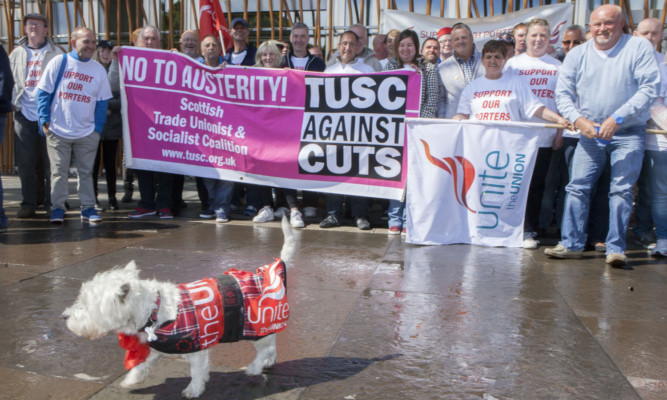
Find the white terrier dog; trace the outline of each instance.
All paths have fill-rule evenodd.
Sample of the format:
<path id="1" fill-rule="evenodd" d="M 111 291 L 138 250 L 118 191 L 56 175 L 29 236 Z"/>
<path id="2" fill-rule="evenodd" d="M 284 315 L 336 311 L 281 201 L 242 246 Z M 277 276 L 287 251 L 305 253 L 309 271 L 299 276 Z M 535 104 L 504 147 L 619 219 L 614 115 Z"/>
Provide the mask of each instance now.
<path id="1" fill-rule="evenodd" d="M 275 333 L 285 328 L 290 311 L 285 294 L 286 272 L 285 263 L 289 263 L 294 253 L 295 243 L 287 218 L 283 217 L 282 228 L 285 239 L 279 260 L 259 268 L 257 274 L 233 270 L 220 277 L 203 279 L 199 281 L 178 286 L 173 283 L 139 279 L 139 273 L 133 260 L 124 267 L 97 274 L 91 281 L 84 283 L 74 304 L 63 312 L 68 328 L 77 335 L 93 339 L 101 337 L 110 332 L 118 332 L 122 347 L 127 349 L 125 365 L 130 371 L 121 383 L 124 388 L 144 381 L 156 360 L 164 353 L 181 353 L 190 363 L 191 381 L 182 394 L 189 399 L 202 395 L 209 377 L 209 347 L 221 342 L 231 342 L 241 340 L 253 340 L 257 353 L 253 362 L 247 367 L 246 375 L 259 375 L 265 367 L 271 367 L 277 359 Z"/>

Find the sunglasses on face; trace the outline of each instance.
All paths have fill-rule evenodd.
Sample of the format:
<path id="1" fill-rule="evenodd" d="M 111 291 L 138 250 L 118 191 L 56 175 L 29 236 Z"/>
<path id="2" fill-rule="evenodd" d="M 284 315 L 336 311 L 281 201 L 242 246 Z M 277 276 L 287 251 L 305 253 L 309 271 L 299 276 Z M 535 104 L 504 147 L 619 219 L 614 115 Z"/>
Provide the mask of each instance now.
<path id="1" fill-rule="evenodd" d="M 569 40 L 565 40 L 561 42 L 565 45 L 569 45 L 572 44 L 579 45 L 583 43 L 583 41 L 581 40 L 572 40 L 574 41 Z"/>

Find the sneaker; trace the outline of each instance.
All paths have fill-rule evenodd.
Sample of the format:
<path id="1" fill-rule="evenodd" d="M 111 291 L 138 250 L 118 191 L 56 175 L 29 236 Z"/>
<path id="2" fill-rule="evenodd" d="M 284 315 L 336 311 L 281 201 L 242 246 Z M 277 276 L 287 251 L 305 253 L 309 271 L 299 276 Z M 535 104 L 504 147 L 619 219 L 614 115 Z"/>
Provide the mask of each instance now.
<path id="1" fill-rule="evenodd" d="M 399 235 L 401 232 L 401 228 L 398 226 L 390 226 L 388 230 L 388 234 L 393 235 Z"/>
<path id="2" fill-rule="evenodd" d="M 262 223 L 269 222 L 274 220 L 274 214 L 272 209 L 270 206 L 266 206 L 261 209 L 253 219 L 254 224 L 255 223 Z"/>
<path id="3" fill-rule="evenodd" d="M 102 212 L 106 210 L 105 209 L 96 199 L 95 205 L 94 207 L 96 211 Z"/>
<path id="4" fill-rule="evenodd" d="M 666 257 L 667 257 L 667 239 L 658 239 L 656 245 L 653 249 L 651 253 L 652 256 L 657 258 Z"/>
<path id="5" fill-rule="evenodd" d="M 407 230 L 405 226 L 401 231 L 401 235 L 404 236 L 407 234 Z"/>
<path id="6" fill-rule="evenodd" d="M 606 253 L 606 243 L 602 242 L 598 242 L 594 244 L 594 250 L 597 252 L 601 252 Z"/>
<path id="7" fill-rule="evenodd" d="M 116 198 L 114 197 L 112 197 L 109 201 L 109 209 L 112 210 L 118 210 L 119 208 L 118 202 Z"/>
<path id="8" fill-rule="evenodd" d="M 624 267 L 627 263 L 627 256 L 623 254 L 619 253 L 611 253 L 606 256 L 606 263 L 615 268 L 619 268 Z"/>
<path id="9" fill-rule="evenodd" d="M 304 228 L 305 224 L 303 220 L 302 213 L 297 209 L 290 211 L 290 225 L 294 228 Z"/>
<path id="10" fill-rule="evenodd" d="M 174 216 L 171 210 L 166 208 L 162 208 L 164 209 L 160 209 L 159 214 L 159 218 L 162 219 L 173 219 L 174 217 Z"/>
<path id="11" fill-rule="evenodd" d="M 212 210 L 202 210 L 199 215 L 200 218 L 205 219 L 212 219 L 216 217 L 216 215 L 214 211 Z"/>
<path id="12" fill-rule="evenodd" d="M 305 206 L 303 215 L 307 218 L 313 218 L 317 216 L 317 208 L 315 207 L 306 207 Z"/>
<path id="13" fill-rule="evenodd" d="M 539 241 L 532 237 L 528 237 L 523 240 L 523 245 L 521 246 L 525 249 L 537 249 L 539 246 Z"/>
<path id="14" fill-rule="evenodd" d="M 149 210 L 144 208 L 139 207 L 134 211 L 131 212 L 127 215 L 131 218 L 141 218 L 147 216 L 155 215 L 157 211 L 153 210 Z"/>
<path id="15" fill-rule="evenodd" d="M 220 212 L 216 212 L 216 222 L 219 223 L 224 223 L 229 222 L 229 219 L 227 215 L 224 211 L 218 211 Z"/>
<path id="16" fill-rule="evenodd" d="M 366 217 L 360 217 L 356 219 L 356 224 L 359 230 L 370 230 L 371 228 L 371 226 L 369 222 Z"/>
<path id="17" fill-rule="evenodd" d="M 655 247 L 656 240 L 653 236 L 652 232 L 647 232 L 643 234 L 639 236 L 638 237 L 635 233 L 634 237 L 633 242 L 638 245 L 645 249 L 651 249 Z"/>
<path id="18" fill-rule="evenodd" d="M 50 222 L 53 223 L 60 223 L 64 222 L 64 220 L 65 210 L 61 208 L 53 208 L 51 212 Z"/>
<path id="19" fill-rule="evenodd" d="M 253 206 L 247 206 L 247 207 L 244 212 L 244 215 L 247 216 L 255 216 L 258 212 L 258 210 Z"/>
<path id="20" fill-rule="evenodd" d="M 291 215 L 291 213 L 289 209 L 285 207 L 280 207 L 274 211 L 274 219 L 276 219 L 277 220 L 282 218 L 282 216 L 287 215 Z"/>
<path id="21" fill-rule="evenodd" d="M 33 207 L 23 206 L 17 211 L 16 218 L 30 218 L 34 216 L 35 216 L 35 210 Z"/>
<path id="22" fill-rule="evenodd" d="M 92 223 L 100 222 L 102 221 L 102 217 L 98 214 L 96 209 L 94 207 L 90 207 L 81 211 L 81 219 L 84 221 L 88 221 Z M 52 215 L 51 219 L 53 222 L 53 212 Z"/>
<path id="23" fill-rule="evenodd" d="M 329 214 L 324 220 L 320 222 L 319 226 L 321 227 L 319 228 L 329 228 L 336 227 L 340 226 L 340 222 L 338 220 L 333 214 Z"/>
<path id="24" fill-rule="evenodd" d="M 123 203 L 127 203 L 132 202 L 133 191 L 126 191 L 121 199 L 122 204 Z"/>
<path id="25" fill-rule="evenodd" d="M 548 256 L 555 258 L 564 259 L 579 259 L 583 257 L 581 251 L 571 251 L 567 249 L 560 243 L 558 245 L 552 248 L 547 248 L 544 253 Z"/>

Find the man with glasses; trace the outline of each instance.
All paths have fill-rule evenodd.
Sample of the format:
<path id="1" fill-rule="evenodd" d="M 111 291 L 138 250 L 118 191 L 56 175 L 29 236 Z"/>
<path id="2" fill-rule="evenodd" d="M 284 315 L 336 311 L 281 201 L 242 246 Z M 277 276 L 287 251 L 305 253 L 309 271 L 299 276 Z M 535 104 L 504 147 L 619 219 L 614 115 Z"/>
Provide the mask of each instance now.
<path id="1" fill-rule="evenodd" d="M 446 27 L 442 27 L 438 32 L 437 40 L 439 44 L 440 48 L 439 56 L 440 62 L 444 61 L 448 58 L 452 56 L 453 52 L 452 43 L 452 37 L 451 33 L 453 28 Z"/>
<path id="2" fill-rule="evenodd" d="M 570 25 L 566 30 L 563 37 L 562 44 L 564 54 L 563 58 L 570 50 L 586 41 L 584 29 L 578 25 Z"/>
<path id="3" fill-rule="evenodd" d="M 37 85 L 42 73 L 51 60 L 63 52 L 47 37 L 48 31 L 48 20 L 43 15 L 31 13 L 24 16 L 23 21 L 25 36 L 20 39 L 17 47 L 10 53 L 10 63 L 14 80 L 14 84 L 12 96 L 12 108 L 14 112 L 15 147 L 19 176 L 21 182 L 22 200 L 20 208 L 16 215 L 17 218 L 29 218 L 34 216 L 38 204 L 43 202 L 45 208 L 49 213 L 51 204 L 50 191 L 50 166 L 48 157 L 45 137 L 41 132 L 38 122 L 37 97 Z"/>

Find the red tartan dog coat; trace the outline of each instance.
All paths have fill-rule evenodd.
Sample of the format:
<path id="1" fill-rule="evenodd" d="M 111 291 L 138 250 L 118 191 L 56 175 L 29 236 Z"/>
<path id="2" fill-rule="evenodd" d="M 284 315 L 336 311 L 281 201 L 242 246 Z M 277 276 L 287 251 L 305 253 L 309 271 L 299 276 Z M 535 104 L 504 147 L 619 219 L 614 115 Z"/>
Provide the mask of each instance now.
<path id="1" fill-rule="evenodd" d="M 163 353 L 190 353 L 208 348 L 218 343 L 252 340 L 283 330 L 286 326 L 289 315 L 289 306 L 286 295 L 286 266 L 279 258 L 274 263 L 263 266 L 254 273 L 232 269 L 220 277 L 203 279 L 196 282 L 178 285 L 181 299 L 176 319 L 165 323 L 158 327 L 151 327 L 155 322 L 159 301 L 146 327 L 149 334 L 149 343 L 139 344 L 135 337 L 119 334 L 120 345 L 127 350 L 125 364 L 128 369 L 144 361 L 148 354 L 148 346 Z"/>

